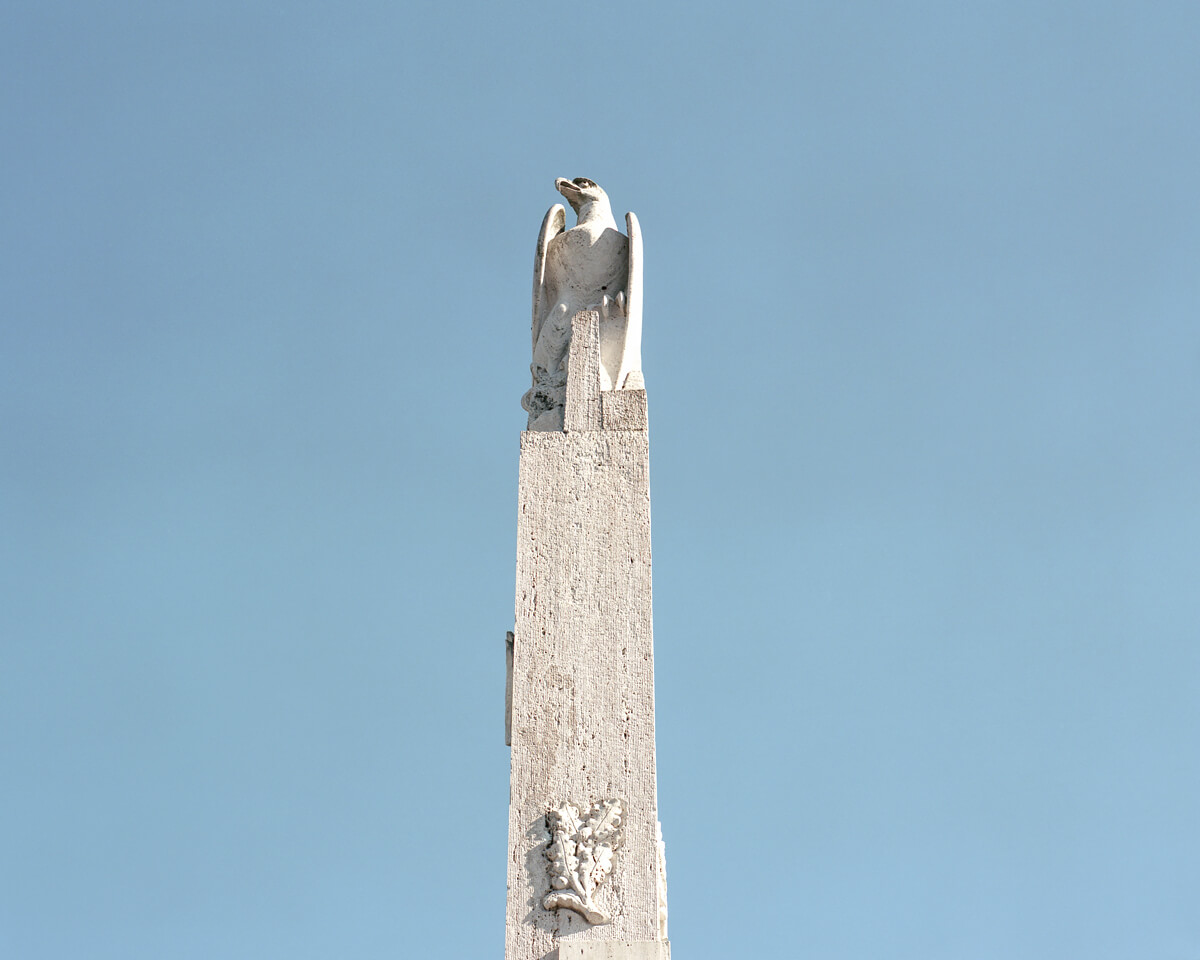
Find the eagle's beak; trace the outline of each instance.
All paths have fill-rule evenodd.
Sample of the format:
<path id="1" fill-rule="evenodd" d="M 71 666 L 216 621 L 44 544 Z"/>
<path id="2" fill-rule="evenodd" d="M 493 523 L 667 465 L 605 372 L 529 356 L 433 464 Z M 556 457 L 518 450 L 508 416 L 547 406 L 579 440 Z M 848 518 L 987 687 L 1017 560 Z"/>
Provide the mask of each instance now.
<path id="1" fill-rule="evenodd" d="M 555 189 L 569 199 L 579 196 L 581 191 L 578 186 L 568 179 L 559 177 L 555 181 Z"/>

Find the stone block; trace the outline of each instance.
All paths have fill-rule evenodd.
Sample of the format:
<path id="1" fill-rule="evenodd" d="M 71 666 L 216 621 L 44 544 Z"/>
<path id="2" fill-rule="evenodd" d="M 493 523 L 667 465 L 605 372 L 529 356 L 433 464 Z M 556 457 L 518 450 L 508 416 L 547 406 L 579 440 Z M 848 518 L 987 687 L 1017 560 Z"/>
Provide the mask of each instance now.
<path id="1" fill-rule="evenodd" d="M 624 389 L 601 392 L 602 428 L 607 431 L 646 431 L 648 427 L 648 418 L 646 393 L 644 389 Z"/>
<path id="2" fill-rule="evenodd" d="M 629 941 L 607 940 L 587 940 L 585 941 L 561 942 L 558 951 L 558 960 L 670 960 L 670 948 L 669 941 Z"/>
<path id="3" fill-rule="evenodd" d="M 572 319 L 572 333 L 569 347 L 564 422 L 566 433 L 601 429 L 600 316 L 597 311 L 579 311 Z"/>

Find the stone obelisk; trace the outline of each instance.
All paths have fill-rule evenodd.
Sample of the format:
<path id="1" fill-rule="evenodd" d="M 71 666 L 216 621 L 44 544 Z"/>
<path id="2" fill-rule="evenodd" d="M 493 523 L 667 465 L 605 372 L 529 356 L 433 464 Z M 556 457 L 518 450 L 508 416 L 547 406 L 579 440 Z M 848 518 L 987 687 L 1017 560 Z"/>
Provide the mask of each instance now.
<path id="1" fill-rule="evenodd" d="M 515 628 L 510 637 L 506 732 L 511 754 L 506 960 L 667 960 L 665 867 L 656 797 L 647 408 L 640 365 L 641 243 L 636 218 L 627 215 L 628 237 L 617 230 L 605 194 L 593 183 L 582 178 L 555 184 L 579 214 L 579 225 L 566 231 L 563 207 L 552 207 L 544 222 L 535 265 L 533 386 L 524 399 L 530 427 L 521 434 Z"/>

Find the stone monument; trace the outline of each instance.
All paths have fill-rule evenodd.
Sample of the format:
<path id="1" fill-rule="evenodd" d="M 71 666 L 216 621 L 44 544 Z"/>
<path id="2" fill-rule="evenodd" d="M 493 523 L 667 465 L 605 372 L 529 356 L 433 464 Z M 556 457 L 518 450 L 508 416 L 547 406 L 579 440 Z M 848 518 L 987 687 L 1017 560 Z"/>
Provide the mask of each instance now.
<path id="1" fill-rule="evenodd" d="M 506 741 L 511 747 L 506 960 L 668 960 L 665 862 L 656 794 L 647 411 L 640 357 L 642 278 L 640 230 L 634 214 L 626 214 L 626 234 L 619 232 L 605 192 L 588 179 L 556 180 L 555 184 L 577 214 L 578 225 L 567 231 L 563 205 L 550 208 L 539 235 L 534 269 L 532 386 L 521 401 L 529 416 L 520 449 L 515 629 L 507 637 Z"/>

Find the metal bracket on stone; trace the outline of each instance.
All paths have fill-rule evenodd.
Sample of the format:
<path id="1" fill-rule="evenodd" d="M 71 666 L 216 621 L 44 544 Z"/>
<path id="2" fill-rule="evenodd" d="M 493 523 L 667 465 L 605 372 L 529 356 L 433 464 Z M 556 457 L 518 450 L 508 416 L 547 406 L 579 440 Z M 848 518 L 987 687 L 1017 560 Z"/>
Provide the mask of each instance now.
<path id="1" fill-rule="evenodd" d="M 505 745 L 511 747 L 512 743 L 512 706 L 513 684 L 514 654 L 515 639 L 513 631 L 507 631 L 506 636 L 506 679 L 505 702 Z"/>

